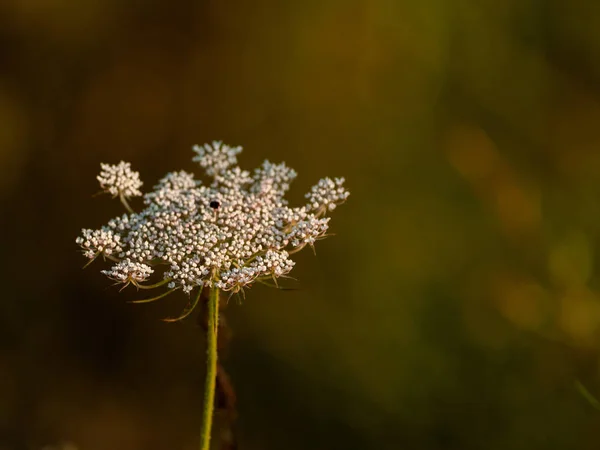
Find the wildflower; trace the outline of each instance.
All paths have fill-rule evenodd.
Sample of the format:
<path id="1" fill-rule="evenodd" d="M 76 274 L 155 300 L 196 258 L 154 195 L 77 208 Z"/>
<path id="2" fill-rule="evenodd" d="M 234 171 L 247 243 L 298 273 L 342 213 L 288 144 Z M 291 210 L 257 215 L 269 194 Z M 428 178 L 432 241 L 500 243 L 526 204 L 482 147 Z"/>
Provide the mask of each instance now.
<path id="1" fill-rule="evenodd" d="M 145 281 L 155 271 L 149 266 L 142 263 L 137 263 L 127 259 L 126 259 L 115 264 L 110 270 L 102 270 L 101 273 L 118 282 L 123 283 L 127 283 L 131 282 L 135 284 Z"/>
<path id="2" fill-rule="evenodd" d="M 143 184 L 139 177 L 139 173 L 131 170 L 130 163 L 121 161 L 118 165 L 101 164 L 102 170 L 97 178 L 102 188 L 105 192 L 110 193 L 113 197 L 122 196 L 126 198 L 138 196 L 142 195 L 140 188 Z"/>
<path id="3" fill-rule="evenodd" d="M 283 163 L 276 164 L 266 161 L 252 174 L 235 166 L 241 147 L 232 147 L 216 142 L 194 147 L 195 159 L 213 181 L 206 186 L 191 174 L 183 171 L 169 173 L 143 198 L 145 207 L 141 212 L 127 214 L 112 219 L 99 230 L 84 229 L 77 241 L 87 258 L 93 259 L 99 254 L 108 255 L 118 264 L 101 273 L 118 282 L 142 286 L 153 272 L 156 264 L 164 265 L 160 286 L 166 285 L 169 290 L 181 289 L 188 294 L 194 289 L 213 285 L 225 291 L 237 292 L 255 282 L 287 275 L 295 265 L 289 256 L 306 245 L 312 245 L 327 234 L 330 219 L 322 215 L 345 201 L 349 194 L 343 186 L 344 179 L 323 179 L 306 195 L 309 204 L 299 207 L 289 207 L 284 197 L 297 173 Z M 116 166 L 101 165 L 103 170 L 98 179 L 107 192 L 126 197 L 136 194 L 141 184 L 138 173 L 131 171 L 129 163 L 122 163 Z"/>
<path id="4" fill-rule="evenodd" d="M 102 164 L 98 179 L 103 190 L 119 198 L 129 213 L 112 219 L 98 230 L 84 229 L 76 240 L 90 264 L 100 255 L 116 263 L 109 269 L 100 272 L 125 287 L 131 284 L 140 289 L 152 289 L 166 286 L 166 291 L 152 298 L 136 301 L 137 303 L 155 301 L 178 289 L 189 295 L 197 287 L 197 293 L 179 317 L 166 319 L 169 323 L 189 316 L 199 302 L 205 286 L 209 292 L 206 307 L 207 358 L 202 422 L 200 432 L 201 450 L 209 450 L 210 444 L 217 375 L 217 336 L 219 320 L 219 294 L 221 290 L 236 293 L 253 284 L 271 279 L 277 284 L 277 278 L 287 276 L 295 265 L 290 255 L 326 236 L 331 218 L 323 216 L 347 199 L 349 193 L 344 187 L 344 178 L 321 179 L 306 196 L 308 204 L 298 207 L 289 207 L 285 195 L 297 173 L 283 163 L 276 164 L 266 161 L 252 173 L 235 166 L 242 147 L 231 147 L 215 141 L 211 144 L 192 147 L 197 155 L 193 158 L 213 180 L 205 186 L 190 173 L 182 171 L 169 173 L 148 193 L 143 196 L 145 208 L 137 214 L 129 205 L 127 198 L 141 195 L 139 173 L 131 171 L 129 163 L 122 162 L 117 165 Z M 153 284 L 144 284 L 159 268 L 163 268 L 161 280 Z"/>
<path id="5" fill-rule="evenodd" d="M 215 175 L 233 165 L 237 163 L 236 155 L 242 151 L 242 148 L 238 146 L 233 148 L 223 144 L 221 141 L 213 141 L 212 144 L 205 144 L 202 146 L 194 145 L 193 150 L 198 154 L 193 159 L 194 162 L 199 162 L 201 166 L 205 169 L 208 175 Z"/>
<path id="6" fill-rule="evenodd" d="M 345 179 L 343 178 L 335 178 L 335 182 L 329 178 L 322 178 L 317 185 L 313 186 L 310 192 L 306 194 L 306 198 L 309 199 L 309 208 L 316 211 L 324 212 L 327 210 L 334 210 L 337 205 L 343 203 L 349 195 L 349 193 L 343 186 Z"/>
<path id="7" fill-rule="evenodd" d="M 123 250 L 120 243 L 121 236 L 108 227 L 104 227 L 98 230 L 82 229 L 82 235 L 76 239 L 76 243 L 81 246 L 84 251 L 84 255 L 90 259 L 94 258 L 99 254 L 103 254 L 106 256 L 110 256 Z"/>

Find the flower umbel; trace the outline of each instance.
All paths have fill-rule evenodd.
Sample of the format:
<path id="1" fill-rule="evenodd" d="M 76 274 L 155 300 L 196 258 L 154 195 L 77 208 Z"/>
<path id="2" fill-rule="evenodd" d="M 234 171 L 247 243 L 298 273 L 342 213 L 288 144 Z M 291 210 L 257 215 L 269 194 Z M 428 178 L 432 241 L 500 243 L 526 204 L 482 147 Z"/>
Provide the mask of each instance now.
<path id="1" fill-rule="evenodd" d="M 313 210 L 318 211 L 323 210 L 323 212 L 328 209 L 333 210 L 339 204 L 345 201 L 349 195 L 349 193 L 343 186 L 345 179 L 343 178 L 335 178 L 335 182 L 329 178 L 322 178 L 317 185 L 313 186 L 310 192 L 305 196 L 309 201 L 309 207 Z"/>
<path id="2" fill-rule="evenodd" d="M 220 141 L 213 141 L 212 144 L 205 144 L 202 146 L 195 145 L 193 149 L 197 154 L 193 159 L 194 162 L 199 162 L 201 166 L 205 169 L 208 175 L 215 175 L 233 165 L 237 163 L 236 155 L 242 151 L 242 147 L 230 147 L 224 144 Z"/>
<path id="3" fill-rule="evenodd" d="M 148 193 L 143 196 L 144 209 L 136 214 L 129 204 L 127 198 L 141 195 L 139 173 L 131 170 L 129 163 L 121 162 L 117 165 L 103 164 L 98 179 L 103 190 L 120 199 L 128 213 L 112 219 L 98 230 L 84 229 L 76 241 L 90 263 L 100 256 L 114 262 L 112 268 L 100 272 L 124 288 L 131 284 L 140 289 L 167 288 L 163 293 L 134 303 L 144 303 L 158 300 L 179 289 L 188 294 L 196 290 L 194 297 L 179 317 L 164 320 L 171 322 L 186 318 L 200 302 L 203 292 L 209 291 L 206 300 L 207 371 L 205 382 L 202 423 L 200 433 L 200 450 L 209 450 L 218 373 L 220 386 L 224 383 L 222 366 L 218 371 L 217 336 L 219 325 L 219 291 L 239 292 L 256 282 L 268 284 L 271 279 L 277 286 L 277 278 L 286 276 L 295 267 L 290 255 L 326 236 L 330 219 L 326 214 L 347 199 L 349 192 L 344 188 L 344 178 L 321 179 L 306 196 L 308 204 L 291 208 L 284 197 L 297 173 L 283 163 L 276 164 L 266 161 L 251 173 L 236 166 L 241 147 L 232 147 L 216 142 L 194 147 L 196 154 L 193 160 L 198 162 L 211 180 L 206 186 L 192 174 L 182 171 L 169 173 Z M 162 279 L 150 284 L 145 283 L 157 272 Z"/>
<path id="4" fill-rule="evenodd" d="M 101 254 L 109 257 L 114 254 L 122 251 L 122 248 L 120 244 L 121 237 L 119 234 L 115 234 L 110 227 L 104 227 L 98 230 L 82 229 L 82 235 L 76 239 L 76 243 L 82 247 L 84 254 L 87 258 L 92 259 Z"/>
<path id="5" fill-rule="evenodd" d="M 101 164 L 101 171 L 97 178 L 103 190 L 114 197 L 121 196 L 128 198 L 142 195 L 140 188 L 143 184 L 139 177 L 139 173 L 131 170 L 130 163 L 121 161 L 118 165 Z"/>
<path id="6" fill-rule="evenodd" d="M 148 278 L 154 271 L 150 266 L 142 263 L 135 263 L 128 259 L 126 259 L 117 263 L 109 270 L 102 270 L 101 273 L 102 273 L 115 281 L 119 283 L 130 283 L 137 284 L 146 281 Z"/>
<path id="7" fill-rule="evenodd" d="M 211 178 L 211 183 L 205 186 L 191 174 L 182 171 L 169 173 L 155 186 L 154 191 L 144 195 L 145 210 L 114 218 L 99 230 L 84 229 L 77 241 L 88 259 L 103 254 L 118 263 L 113 268 L 101 272 L 115 281 L 140 286 L 155 270 L 151 268 L 161 263 L 165 269 L 162 273 L 163 282 L 157 284 L 170 290 L 181 289 L 187 293 L 197 288 L 214 286 L 226 291 L 237 292 L 257 281 L 276 278 L 287 275 L 294 266 L 290 254 L 324 237 L 329 227 L 329 218 L 324 215 L 346 200 L 349 194 L 342 178 L 320 180 L 307 195 L 308 204 L 300 207 L 289 207 L 284 196 L 297 172 L 283 164 L 276 164 L 266 161 L 252 174 L 235 166 L 241 147 L 230 147 L 218 142 L 193 147 L 197 154 L 194 158 Z M 99 179 L 102 187 L 110 194 L 127 197 L 140 195 L 139 173 L 131 171 L 129 162 L 113 166 L 104 164 Z"/>

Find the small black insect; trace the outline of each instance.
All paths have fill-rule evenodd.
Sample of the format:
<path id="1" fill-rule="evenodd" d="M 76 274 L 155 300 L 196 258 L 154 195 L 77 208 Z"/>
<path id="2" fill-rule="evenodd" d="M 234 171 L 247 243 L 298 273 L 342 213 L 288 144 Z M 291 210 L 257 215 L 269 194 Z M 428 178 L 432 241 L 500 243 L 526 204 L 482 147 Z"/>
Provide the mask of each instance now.
<path id="1" fill-rule="evenodd" d="M 215 200 L 212 200 L 209 205 L 212 209 L 217 210 L 221 205 L 219 201 Z"/>

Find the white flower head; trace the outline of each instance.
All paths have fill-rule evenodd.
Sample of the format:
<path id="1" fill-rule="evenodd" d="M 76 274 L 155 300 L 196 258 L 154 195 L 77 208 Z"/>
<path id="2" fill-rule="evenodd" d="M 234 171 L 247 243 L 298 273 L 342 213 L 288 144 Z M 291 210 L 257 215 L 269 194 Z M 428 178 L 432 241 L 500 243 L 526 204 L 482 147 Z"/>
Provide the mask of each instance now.
<path id="1" fill-rule="evenodd" d="M 118 282 L 123 283 L 128 283 L 130 282 L 137 283 L 145 282 L 154 271 L 150 266 L 142 263 L 137 263 L 127 259 L 117 262 L 110 270 L 102 270 L 101 273 Z"/>
<path id="2" fill-rule="evenodd" d="M 118 165 L 101 164 L 101 171 L 97 178 L 101 187 L 105 192 L 110 193 L 113 197 L 122 196 L 126 198 L 130 197 L 141 196 L 142 192 L 139 190 L 143 183 L 140 179 L 139 172 L 132 171 L 130 163 L 121 161 Z"/>
<path id="3" fill-rule="evenodd" d="M 254 177 L 255 183 L 253 187 L 253 192 L 264 194 L 278 191 L 284 193 L 288 191 L 291 182 L 295 179 L 297 175 L 296 171 L 286 166 L 285 163 L 273 164 L 267 160 L 265 160 L 260 168 L 255 169 Z"/>
<path id="4" fill-rule="evenodd" d="M 255 281 L 259 274 L 259 272 L 253 267 L 243 267 L 241 268 L 235 268 L 221 273 L 219 281 L 216 282 L 216 286 L 221 289 L 226 291 L 231 290 L 235 292 L 247 285 Z"/>
<path id="5" fill-rule="evenodd" d="M 218 174 L 237 163 L 236 155 L 242 151 L 242 147 L 230 147 L 224 144 L 220 141 L 214 141 L 210 144 L 205 144 L 201 146 L 197 145 L 193 146 L 193 151 L 198 154 L 193 159 L 194 162 L 199 162 L 209 176 L 213 176 Z"/>
<path id="6" fill-rule="evenodd" d="M 76 243 L 82 247 L 85 256 L 91 259 L 100 254 L 109 256 L 122 251 L 121 242 L 121 236 L 106 226 L 102 228 L 97 230 L 87 229 L 82 229 L 82 235 L 76 239 Z"/>
<path id="7" fill-rule="evenodd" d="M 196 153 L 195 159 L 213 179 L 210 185 L 204 185 L 191 174 L 184 172 L 170 172 L 155 186 L 153 191 L 144 195 L 145 210 L 114 218 L 99 230 L 83 230 L 77 242 L 91 259 L 101 253 L 118 263 L 103 273 L 115 281 L 135 284 L 144 282 L 156 269 L 161 267 L 162 281 L 148 287 L 165 286 L 170 290 L 181 289 L 186 293 L 205 286 L 215 286 L 223 290 L 236 292 L 258 281 L 270 280 L 287 275 L 295 265 L 289 255 L 307 245 L 312 245 L 327 234 L 330 218 L 322 216 L 345 201 L 349 194 L 343 186 L 344 179 L 322 179 L 307 195 L 310 204 L 300 207 L 289 207 L 284 195 L 297 175 L 295 171 L 284 164 L 274 164 L 266 161 L 252 173 L 235 166 L 241 147 L 232 148 L 216 141 L 209 145 L 193 147 Z M 117 186 L 117 173 L 128 174 L 129 164 L 123 163 L 122 172 L 106 168 L 114 178 L 113 186 Z M 116 192 L 125 194 L 123 182 Z M 104 175 L 102 183 L 109 184 L 109 175 Z"/>
<path id="8" fill-rule="evenodd" d="M 279 252 L 271 250 L 269 250 L 262 256 L 258 256 L 255 261 L 252 262 L 250 266 L 258 273 L 265 275 L 270 274 L 275 277 L 279 277 L 285 275 L 290 272 L 295 264 L 296 263 L 289 258 L 289 254 L 284 250 Z"/>
<path id="9" fill-rule="evenodd" d="M 336 206 L 344 202 L 348 198 L 349 193 L 343 186 L 345 179 L 343 178 L 335 178 L 335 180 L 328 178 L 324 178 L 319 181 L 317 185 L 313 186 L 310 192 L 306 194 L 306 197 L 309 201 L 307 208 L 315 211 L 321 211 L 334 210 Z"/>

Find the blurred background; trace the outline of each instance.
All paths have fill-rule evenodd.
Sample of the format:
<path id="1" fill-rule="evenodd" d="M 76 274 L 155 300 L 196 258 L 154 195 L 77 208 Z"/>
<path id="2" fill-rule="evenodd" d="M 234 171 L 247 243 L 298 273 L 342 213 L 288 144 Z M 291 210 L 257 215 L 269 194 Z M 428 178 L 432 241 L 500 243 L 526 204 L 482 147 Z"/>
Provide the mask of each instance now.
<path id="1" fill-rule="evenodd" d="M 286 162 L 300 173 L 290 192 L 293 205 L 322 176 L 345 176 L 352 197 L 332 215 L 333 237 L 298 255 L 295 273 L 299 290 L 283 292 L 255 286 L 241 303 L 231 301 L 226 314 L 234 335 L 223 361 L 237 389 L 239 418 L 236 429 L 240 449 L 597 449 L 600 412 L 581 390 L 600 396 L 600 273 L 596 262 L 600 242 L 600 5 L 592 0 L 459 0 L 181 1 L 142 0 L 3 0 L 0 4 L 0 347 L 0 450 L 67 448 L 80 450 L 197 449 L 205 341 L 194 319 L 171 325 L 159 319 L 179 313 L 187 301 L 183 295 L 147 305 L 130 305 L 134 290 L 119 294 L 99 272 L 104 266 L 99 262 L 82 271 L 84 260 L 74 241 L 82 227 L 97 228 L 123 210 L 106 196 L 95 197 L 100 162 L 130 161 L 148 188 L 170 170 L 200 171 L 191 160 L 191 145 L 217 139 L 246 148 L 239 159 L 242 168 L 253 169 L 264 159 Z"/>

